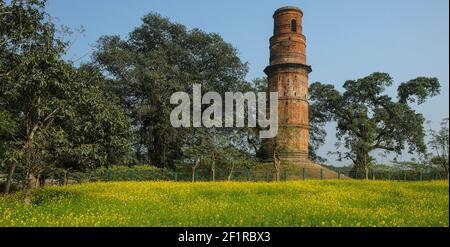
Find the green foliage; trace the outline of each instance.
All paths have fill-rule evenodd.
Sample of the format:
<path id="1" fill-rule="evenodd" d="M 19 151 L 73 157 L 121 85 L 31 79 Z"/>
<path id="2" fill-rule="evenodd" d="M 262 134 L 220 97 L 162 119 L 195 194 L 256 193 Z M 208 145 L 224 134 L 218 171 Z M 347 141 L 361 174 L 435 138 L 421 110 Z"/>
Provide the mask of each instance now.
<path id="1" fill-rule="evenodd" d="M 416 152 L 425 153 L 426 147 L 424 140 L 425 135 L 423 126 L 424 120 L 423 115 L 415 112 L 407 102 L 412 102 L 412 96 L 417 96 L 421 104 L 426 98 L 436 95 L 439 91 L 440 86 L 437 78 L 427 78 L 421 77 L 402 84 L 399 88 L 398 103 L 385 93 L 386 88 L 394 84 L 392 79 L 387 73 L 374 73 L 366 77 L 356 80 L 349 80 L 344 83 L 345 92 L 341 93 L 331 85 L 324 85 L 318 82 L 311 85 L 311 102 L 324 114 L 323 118 L 337 120 L 337 137 L 340 142 L 336 145 L 346 147 L 346 152 L 336 151 L 340 159 L 349 159 L 354 162 L 354 174 L 363 174 L 367 179 L 368 173 L 368 165 L 374 159 L 368 154 L 372 151 L 379 149 L 400 154 L 407 146 L 410 153 Z"/>
<path id="2" fill-rule="evenodd" d="M 64 130 L 69 142 L 62 145 L 59 151 L 63 160 L 68 162 L 69 166 L 82 166 L 93 167 L 101 165 L 104 166 L 127 163 L 130 155 L 131 127 L 125 113 L 119 105 L 118 99 L 104 88 L 104 79 L 97 69 L 87 66 L 83 66 L 78 71 L 76 79 L 78 82 L 70 98 L 70 102 L 67 109 L 59 122 Z"/>
<path id="3" fill-rule="evenodd" d="M 398 94 L 399 102 L 404 103 L 410 102 L 412 103 L 416 102 L 417 97 L 417 103 L 420 104 L 424 103 L 427 98 L 435 96 L 439 94 L 441 87 L 439 82 L 437 78 L 419 77 L 415 79 L 401 84 L 398 89 Z"/>
<path id="4" fill-rule="evenodd" d="M 129 170 L 138 171 L 150 171 L 161 172 L 161 169 L 157 167 L 149 165 L 141 165 L 127 166 L 123 166 L 117 165 L 119 166 L 113 166 L 109 169 L 112 171 L 131 171 Z"/>
<path id="5" fill-rule="evenodd" d="M 16 121 L 7 111 L 0 109 L 0 140 L 4 140 L 13 135 L 17 132 L 17 125 Z"/>
<path id="6" fill-rule="evenodd" d="M 430 129 L 429 132 L 431 136 L 431 140 L 428 142 L 433 152 L 429 155 L 432 157 L 430 161 L 431 164 L 444 170 L 448 178 L 449 170 L 449 141 L 450 143 L 449 136 L 449 119 L 447 118 L 440 123 L 441 127 L 438 131 Z"/>
<path id="7" fill-rule="evenodd" d="M 134 166 L 114 166 L 107 168 L 102 167 L 95 170 L 85 173 L 81 176 L 81 180 L 86 179 L 89 181 L 92 181 L 92 179 L 103 181 L 163 181 L 173 179 L 173 175 L 169 172 L 165 172 L 161 169 L 154 166 L 148 165 L 136 165 Z"/>
<path id="8" fill-rule="evenodd" d="M 114 95 L 105 88 L 104 83 L 105 79 L 98 70 L 90 66 L 83 66 L 78 69 L 62 58 L 67 44 L 57 36 L 57 32 L 44 10 L 45 1 L 31 0 L 13 1 L 7 5 L 2 2 L 0 13 L 0 81 L 0 107 L 4 109 L 0 113 L 8 118 L 2 118 L 1 133 L 5 130 L 14 135 L 7 142 L 6 162 L 10 164 L 8 184 L 16 168 L 25 174 L 26 182 L 31 189 L 33 178 L 55 169 L 78 170 L 110 164 L 126 162 L 129 155 L 131 134 L 129 121 Z"/>
<path id="9" fill-rule="evenodd" d="M 333 99 L 337 97 L 336 93 L 337 93 L 331 85 L 323 85 L 318 83 L 314 83 L 309 86 L 309 130 L 309 159 L 316 162 L 322 163 L 326 161 L 326 158 L 320 157 L 317 153 L 318 149 L 325 143 L 326 137 L 325 125 L 333 119 L 329 109 L 331 109 L 331 105 L 326 105 L 333 101 Z M 319 99 L 326 98 L 331 99 L 328 101 L 318 100 Z"/>
<path id="10" fill-rule="evenodd" d="M 394 165 L 394 169 L 403 170 L 420 171 L 418 172 L 424 171 L 427 169 L 427 165 L 425 163 L 412 161 L 404 161 L 402 162 L 396 161 Z"/>
<path id="11" fill-rule="evenodd" d="M 202 131 L 173 128 L 170 123 L 170 113 L 173 107 L 170 103 L 170 96 L 177 91 L 191 92 L 193 83 L 202 84 L 202 91 L 216 91 L 222 94 L 231 89 L 238 91 L 247 91 L 251 87 L 244 79 L 248 66 L 240 61 L 236 49 L 226 42 L 217 34 L 204 32 L 198 29 L 188 30 L 183 25 L 171 22 L 167 19 L 155 14 L 148 14 L 142 18 L 142 24 L 129 34 L 129 39 L 123 40 L 117 36 L 108 36 L 100 38 L 98 42 L 98 48 L 94 55 L 95 61 L 111 79 L 108 84 L 120 97 L 132 121 L 135 131 L 134 152 L 135 163 L 151 163 L 161 167 L 174 167 L 177 160 L 189 159 L 201 152 L 203 157 L 209 149 L 221 149 L 206 135 L 228 135 L 226 130 L 208 130 Z"/>
<path id="12" fill-rule="evenodd" d="M 17 134 L 18 130 L 18 125 L 16 121 L 17 120 L 13 118 L 10 113 L 0 108 L 0 163 L 1 165 L 4 161 L 4 153 L 7 152 L 7 143 L 12 140 L 12 137 Z M 0 169 L 2 168 L 0 165 Z M 1 101 L 0 104 L 1 106 Z"/>

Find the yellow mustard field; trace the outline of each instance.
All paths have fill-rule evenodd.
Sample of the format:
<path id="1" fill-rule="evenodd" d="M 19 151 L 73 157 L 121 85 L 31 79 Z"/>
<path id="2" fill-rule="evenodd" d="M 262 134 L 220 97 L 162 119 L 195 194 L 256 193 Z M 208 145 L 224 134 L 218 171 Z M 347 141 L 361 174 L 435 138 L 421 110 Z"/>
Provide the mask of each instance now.
<path id="1" fill-rule="evenodd" d="M 274 183 L 233 182 L 203 183 L 151 182 L 118 182 L 81 184 L 62 187 L 48 187 L 36 190 L 33 195 L 32 205 L 27 207 L 23 205 L 23 193 L 8 195 L 0 195 L 0 226 L 380 226 L 449 226 L 449 181 L 415 182 L 329 180 L 305 181 Z"/>

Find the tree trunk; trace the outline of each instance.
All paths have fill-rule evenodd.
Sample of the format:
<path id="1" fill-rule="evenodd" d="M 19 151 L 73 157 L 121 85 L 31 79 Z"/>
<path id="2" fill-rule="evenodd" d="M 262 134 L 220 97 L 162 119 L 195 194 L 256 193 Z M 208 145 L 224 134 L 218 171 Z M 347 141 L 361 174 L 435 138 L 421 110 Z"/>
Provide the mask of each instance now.
<path id="1" fill-rule="evenodd" d="M 161 161 L 162 165 L 162 170 L 163 172 L 166 166 L 166 145 L 163 145 L 163 148 L 161 160 L 162 162 Z"/>
<path id="2" fill-rule="evenodd" d="M 230 181 L 231 181 L 233 170 L 234 172 L 234 162 L 231 162 L 231 164 L 229 174 L 227 180 Z"/>
<path id="3" fill-rule="evenodd" d="M 273 154 L 273 159 L 275 171 L 275 178 L 277 182 L 280 181 L 281 162 L 275 150 Z"/>
<path id="4" fill-rule="evenodd" d="M 32 185 L 28 185 L 26 191 L 24 201 L 25 206 L 30 206 L 31 204 L 31 199 Z"/>
<path id="5" fill-rule="evenodd" d="M 281 174 L 280 169 L 281 171 L 280 166 L 280 162 L 279 160 L 275 162 L 277 163 L 275 168 L 276 176 L 276 181 L 279 182 L 280 180 L 280 172 Z"/>
<path id="6" fill-rule="evenodd" d="M 200 161 L 198 158 L 194 163 L 192 167 L 192 182 L 195 182 L 196 181 L 195 174 L 196 176 L 195 172 L 196 174 L 196 169 L 198 166 L 200 162 Z"/>
<path id="7" fill-rule="evenodd" d="M 39 188 L 40 186 L 40 175 L 37 175 L 34 180 L 33 183 L 34 181 L 34 188 Z"/>
<path id="8" fill-rule="evenodd" d="M 30 161 L 29 152 L 30 152 L 29 148 L 30 148 L 33 142 L 34 138 L 34 136 L 39 126 L 40 125 L 34 125 L 32 129 L 30 129 L 30 126 L 28 114 L 26 114 L 25 117 L 24 123 L 26 131 L 27 140 L 25 144 L 23 146 L 21 152 L 25 154 L 26 151 L 27 153 L 27 165 L 29 169 Z M 17 164 L 14 162 L 10 169 L 5 187 L 5 193 L 9 193 L 12 182 L 13 176 L 14 175 Z M 26 181 L 26 187 L 28 187 L 28 181 Z"/>
<path id="9" fill-rule="evenodd" d="M 42 174 L 39 178 L 39 185 L 40 187 L 44 187 L 46 185 L 46 181 L 47 177 L 43 175 Z"/>
<path id="10" fill-rule="evenodd" d="M 26 181 L 26 189 L 24 201 L 25 206 L 27 206 L 31 205 L 31 196 L 33 188 L 35 183 L 33 174 L 29 173 L 27 176 Z"/>
<path id="11" fill-rule="evenodd" d="M 212 174 L 212 181 L 215 181 L 216 179 L 216 155 L 213 151 L 212 156 L 212 162 L 211 166 Z"/>
<path id="12" fill-rule="evenodd" d="M 447 180 L 449 180 L 449 174 L 450 176 L 449 172 L 448 161 L 448 157 L 443 157 L 443 159 L 444 161 L 442 165 L 447 176 Z"/>
<path id="13" fill-rule="evenodd" d="M 14 162 L 10 168 L 7 179 L 5 186 L 4 191 L 6 194 L 10 193 L 10 190 L 12 182 L 13 177 L 16 167 L 16 163 Z"/>
<path id="14" fill-rule="evenodd" d="M 68 185 L 68 181 L 69 177 L 68 179 L 69 175 L 68 177 L 68 171 L 64 171 L 64 186 L 67 186 Z"/>
<path id="15" fill-rule="evenodd" d="M 364 179 L 368 180 L 369 178 L 369 167 L 368 169 L 369 161 L 369 156 L 368 151 L 365 150 L 361 148 L 360 147 L 357 151 L 356 163 L 354 165 L 351 171 L 351 174 L 353 178 L 360 179 Z"/>

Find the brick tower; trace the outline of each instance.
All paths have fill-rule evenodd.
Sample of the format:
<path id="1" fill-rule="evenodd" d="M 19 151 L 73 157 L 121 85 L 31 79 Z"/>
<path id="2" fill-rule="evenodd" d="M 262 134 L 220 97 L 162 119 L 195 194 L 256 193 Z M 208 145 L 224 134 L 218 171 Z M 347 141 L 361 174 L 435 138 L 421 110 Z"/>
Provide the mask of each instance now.
<path id="1" fill-rule="evenodd" d="M 308 75 L 311 71 L 311 67 L 306 64 L 306 39 L 302 32 L 302 21 L 303 13 L 298 7 L 284 7 L 275 11 L 274 16 L 274 34 L 270 40 L 270 64 L 264 71 L 268 77 L 268 92 L 279 92 L 278 112 L 279 129 L 277 140 L 280 146 L 279 156 L 282 160 L 286 160 L 303 163 L 308 161 L 308 130 L 309 126 L 308 109 Z M 272 142 L 266 142 L 265 154 L 268 159 L 272 158 L 273 150 Z"/>

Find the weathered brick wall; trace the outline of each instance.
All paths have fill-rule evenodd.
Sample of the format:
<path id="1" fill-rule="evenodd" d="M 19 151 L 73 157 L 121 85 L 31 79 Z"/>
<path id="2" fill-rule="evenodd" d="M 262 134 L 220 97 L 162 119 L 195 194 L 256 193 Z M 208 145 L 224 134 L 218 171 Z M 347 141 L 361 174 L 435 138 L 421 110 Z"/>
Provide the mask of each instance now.
<path id="1" fill-rule="evenodd" d="M 283 149 L 281 153 L 282 158 L 289 159 L 303 158 L 307 157 L 308 151 L 308 75 L 310 71 L 310 67 L 306 65 L 306 39 L 302 32 L 302 21 L 303 13 L 300 9 L 293 7 L 284 7 L 276 11 L 274 15 L 274 34 L 270 41 L 270 64 L 265 71 L 268 76 L 268 92 L 279 92 L 279 133 L 277 139 Z M 272 157 L 273 149 L 269 140 L 265 146 L 266 157 Z"/>

